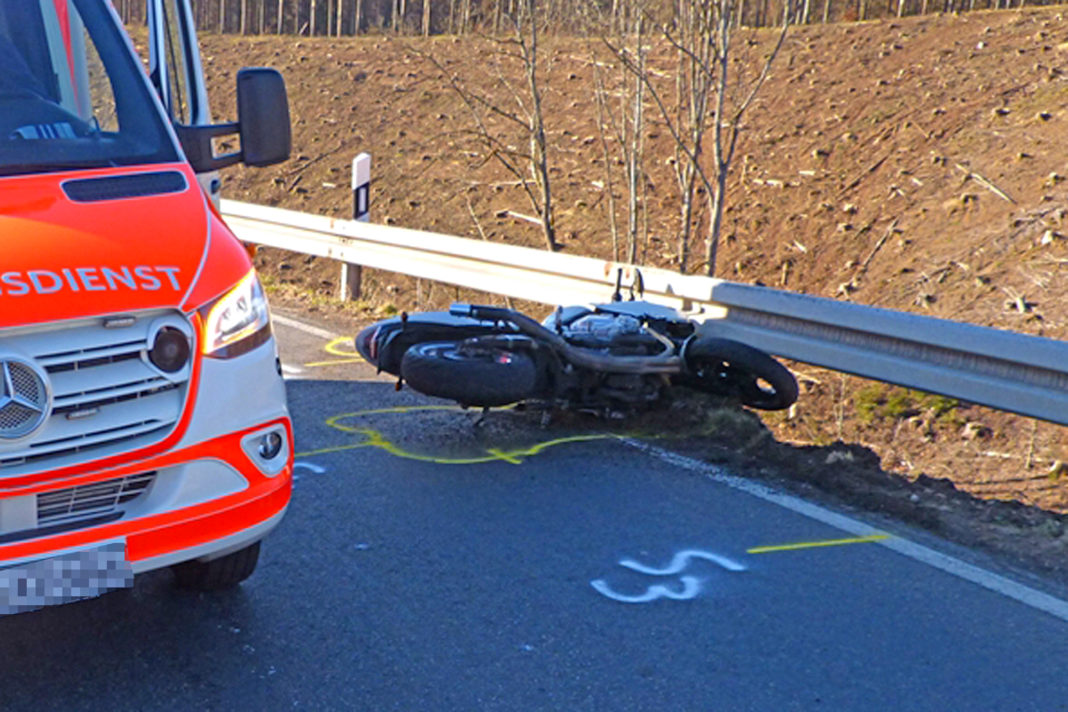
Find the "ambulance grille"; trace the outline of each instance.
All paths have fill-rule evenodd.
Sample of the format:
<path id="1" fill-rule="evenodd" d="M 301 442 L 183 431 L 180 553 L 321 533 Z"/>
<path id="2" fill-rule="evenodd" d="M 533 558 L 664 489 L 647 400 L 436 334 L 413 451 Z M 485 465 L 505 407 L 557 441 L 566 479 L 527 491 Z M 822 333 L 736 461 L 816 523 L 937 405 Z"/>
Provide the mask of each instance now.
<path id="1" fill-rule="evenodd" d="M 125 505 L 129 505 L 146 493 L 156 476 L 154 471 L 44 493 L 37 495 L 37 517 L 38 527 L 60 524 L 90 518 L 95 518 L 118 511 Z"/>
<path id="2" fill-rule="evenodd" d="M 181 312 L 166 310 L 50 324 L 44 327 L 0 330 L 0 358 L 6 355 L 34 362 L 47 376 L 51 393 L 51 413 L 42 426 L 23 439 L 0 443 L 0 478 L 51 469 L 128 452 L 159 442 L 173 430 L 182 415 L 188 390 L 189 367 L 176 374 L 165 374 L 151 364 L 147 356 L 158 328 L 165 326 L 179 329 L 192 339 L 193 328 Z"/>

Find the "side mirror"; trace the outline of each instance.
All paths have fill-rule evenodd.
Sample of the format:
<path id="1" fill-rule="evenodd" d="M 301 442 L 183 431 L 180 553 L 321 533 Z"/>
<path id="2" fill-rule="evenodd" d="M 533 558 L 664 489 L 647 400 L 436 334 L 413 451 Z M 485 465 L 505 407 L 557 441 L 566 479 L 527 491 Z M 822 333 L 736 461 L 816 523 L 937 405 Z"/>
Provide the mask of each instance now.
<path id="1" fill-rule="evenodd" d="M 237 73 L 238 122 L 203 126 L 174 126 L 185 153 L 195 172 L 200 173 L 217 170 L 239 162 L 258 167 L 267 166 L 286 160 L 291 152 L 291 134 L 288 101 L 283 77 L 277 70 L 266 68 L 244 68 Z M 211 139 L 234 133 L 240 134 L 241 151 L 215 156 Z"/>
<path id="2" fill-rule="evenodd" d="M 281 162 L 289 158 L 291 147 L 291 132 L 287 93 L 282 75 L 276 70 L 268 68 L 244 68 L 237 73 L 237 99 L 242 155 L 242 162 L 250 166 L 262 167 Z"/>

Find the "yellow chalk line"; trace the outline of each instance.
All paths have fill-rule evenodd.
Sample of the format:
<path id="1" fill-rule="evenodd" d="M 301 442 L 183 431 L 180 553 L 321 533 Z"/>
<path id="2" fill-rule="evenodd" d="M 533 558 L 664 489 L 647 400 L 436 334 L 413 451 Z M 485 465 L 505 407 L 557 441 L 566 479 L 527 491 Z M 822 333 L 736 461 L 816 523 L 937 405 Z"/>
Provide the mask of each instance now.
<path id="1" fill-rule="evenodd" d="M 324 347 L 325 352 L 330 355 L 341 357 L 338 359 L 312 362 L 303 364 L 306 367 L 319 367 L 362 362 L 366 362 L 362 357 L 350 350 L 344 350 L 338 347 L 342 344 L 352 344 L 352 337 L 343 336 L 334 339 L 327 343 Z"/>
<path id="2" fill-rule="evenodd" d="M 863 537 L 828 540 L 756 547 L 747 550 L 747 554 L 758 554 L 783 551 L 789 551 L 813 548 L 876 542 L 890 538 L 889 534 L 878 534 Z"/>
<path id="3" fill-rule="evenodd" d="M 372 428 L 345 424 L 340 421 L 364 416 L 384 414 L 402 414 L 420 411 L 454 411 L 461 410 L 460 406 L 442 405 L 423 405 L 419 406 L 400 406 L 365 410 L 331 416 L 324 421 L 327 426 L 346 433 L 361 435 L 366 439 L 361 442 L 296 453 L 296 457 L 306 457 L 365 447 L 375 447 L 398 457 L 437 464 L 458 465 L 478 464 L 497 461 L 502 461 L 517 465 L 522 463 L 524 457 L 532 457 L 551 447 L 569 443 L 619 438 L 624 436 L 604 433 L 570 436 L 544 441 L 533 445 L 511 449 L 489 448 L 484 455 L 460 458 L 450 458 L 427 455 L 410 451 L 385 438 L 381 432 Z"/>
<path id="4" fill-rule="evenodd" d="M 421 405 L 417 406 L 398 406 L 356 411 L 332 416 L 325 421 L 326 425 L 342 432 L 363 435 L 366 439 L 361 442 L 295 453 L 296 458 L 339 452 L 366 447 L 376 447 L 397 457 L 436 464 L 463 465 L 502 461 L 517 465 L 522 464 L 522 458 L 534 456 L 551 447 L 569 443 L 623 438 L 628 436 L 606 433 L 571 436 L 544 441 L 535 445 L 508 450 L 493 448 L 487 449 L 487 455 L 463 458 L 446 458 L 416 453 L 403 449 L 385 438 L 380 431 L 371 428 L 346 425 L 340 422 L 346 419 L 385 414 L 403 414 L 425 411 L 458 411 L 464 409 L 457 405 Z M 748 555 L 876 542 L 890 538 L 886 533 L 861 537 L 754 547 L 747 550 Z M 341 343 L 351 343 L 350 337 L 338 337 L 324 346 L 326 352 L 343 358 L 336 360 L 306 363 L 306 368 L 358 362 L 364 362 L 363 358 L 338 348 Z M 513 404 L 499 409 L 512 409 Z"/>

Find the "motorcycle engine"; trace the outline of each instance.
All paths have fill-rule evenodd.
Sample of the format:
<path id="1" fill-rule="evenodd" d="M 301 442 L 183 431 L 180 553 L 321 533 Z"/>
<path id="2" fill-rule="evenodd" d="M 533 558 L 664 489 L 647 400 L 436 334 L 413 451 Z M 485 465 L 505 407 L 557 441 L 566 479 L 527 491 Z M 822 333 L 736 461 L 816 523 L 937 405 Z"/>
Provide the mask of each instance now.
<path id="1" fill-rule="evenodd" d="M 646 346 L 656 341 L 651 336 L 645 333 L 641 322 L 637 318 L 627 315 L 618 315 L 593 313 L 581 317 L 563 326 L 562 334 L 567 341 L 575 345 L 590 348 L 616 349 L 622 347 L 636 348 L 640 351 L 644 351 Z"/>

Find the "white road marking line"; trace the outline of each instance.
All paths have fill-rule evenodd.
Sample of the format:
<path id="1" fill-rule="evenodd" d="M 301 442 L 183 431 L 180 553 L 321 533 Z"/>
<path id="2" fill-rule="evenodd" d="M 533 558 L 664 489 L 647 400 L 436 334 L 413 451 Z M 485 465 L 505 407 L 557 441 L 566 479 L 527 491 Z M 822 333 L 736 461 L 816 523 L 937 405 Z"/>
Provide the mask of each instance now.
<path id="1" fill-rule="evenodd" d="M 873 536 L 884 532 L 869 525 L 790 495 L 785 494 L 759 483 L 728 474 L 720 467 L 677 454 L 637 440 L 623 439 L 625 443 L 667 463 L 703 474 L 714 481 L 857 536 Z M 1068 622 L 1068 602 L 976 566 L 904 539 L 893 537 L 873 543 L 955 576 L 973 583 Z"/>
<path id="2" fill-rule="evenodd" d="M 301 374 L 305 372 L 303 368 L 283 363 L 282 368 L 283 374 L 288 376 Z"/>
<path id="3" fill-rule="evenodd" d="M 311 335 L 328 340 L 332 340 L 338 338 L 337 334 L 313 325 L 274 313 L 271 316 L 272 321 L 287 327 L 299 330 Z"/>

